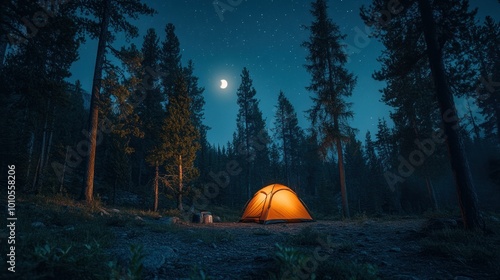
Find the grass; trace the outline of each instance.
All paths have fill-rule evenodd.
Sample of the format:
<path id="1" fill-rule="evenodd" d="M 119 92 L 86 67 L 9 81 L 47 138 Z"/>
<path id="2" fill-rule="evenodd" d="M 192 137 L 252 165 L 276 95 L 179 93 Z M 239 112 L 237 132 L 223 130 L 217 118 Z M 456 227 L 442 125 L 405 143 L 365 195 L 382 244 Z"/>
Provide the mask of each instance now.
<path id="1" fill-rule="evenodd" d="M 500 239 L 498 235 L 498 228 L 495 234 L 485 234 L 479 231 L 468 231 L 461 229 L 442 229 L 429 232 L 425 238 L 421 240 L 420 244 L 422 253 L 427 255 L 438 256 L 449 258 L 463 264 L 472 265 L 484 265 L 494 267 L 498 269 L 497 265 L 499 261 L 499 253 L 498 244 L 500 244 Z"/>
<path id="2" fill-rule="evenodd" d="M 18 199 L 16 207 L 16 215 L 18 219 L 16 226 L 16 255 L 19 256 L 16 261 L 16 278 L 29 279 L 50 279 L 54 278 L 65 279 L 140 279 L 143 255 L 140 248 L 131 248 L 133 258 L 126 267 L 118 266 L 115 257 L 108 254 L 107 250 L 113 246 L 115 237 L 111 228 L 116 227 L 127 227 L 129 230 L 126 237 L 133 238 L 140 235 L 139 228 L 149 227 L 150 223 L 141 217 L 154 219 L 158 214 L 153 212 L 136 210 L 103 211 L 101 203 L 97 200 L 91 206 L 63 195 L 53 196 L 31 196 Z M 0 273 L 0 279 L 7 279 L 13 275 L 2 275 L 5 271 Z M 6 261 L 3 253 L 0 261 Z M 172 228 L 167 225 L 161 228 Z"/>
<path id="3" fill-rule="evenodd" d="M 351 280 L 356 279 L 365 279 L 370 280 L 375 279 L 379 279 L 377 273 L 377 266 L 369 263 L 360 263 L 353 261 L 340 260 L 328 255 L 323 255 L 317 259 L 314 253 L 308 251 L 303 248 L 301 249 L 295 247 L 283 246 L 276 244 L 276 248 L 274 258 L 274 264 L 273 271 L 269 273 L 269 278 L 274 280 L 281 279 L 347 279 Z"/>
<path id="4" fill-rule="evenodd" d="M 106 264 L 110 260 L 105 251 L 112 243 L 114 236 L 106 226 L 106 219 L 96 214 L 94 207 L 88 207 L 67 197 L 61 196 L 46 197 L 37 196 L 27 199 L 18 199 L 16 210 L 18 221 L 16 225 L 16 256 L 23 256 L 17 259 L 16 267 L 21 268 L 16 273 L 16 277 L 27 279 L 43 279 L 55 277 L 69 279 L 73 278 L 84 279 L 109 279 Z M 36 222 L 39 226 L 31 226 Z"/>

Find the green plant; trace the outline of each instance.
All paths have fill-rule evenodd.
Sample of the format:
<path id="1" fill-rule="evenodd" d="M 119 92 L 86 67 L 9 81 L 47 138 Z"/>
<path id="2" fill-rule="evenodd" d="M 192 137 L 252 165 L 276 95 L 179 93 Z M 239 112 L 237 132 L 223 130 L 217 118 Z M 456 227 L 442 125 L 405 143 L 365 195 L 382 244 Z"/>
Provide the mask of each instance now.
<path id="1" fill-rule="evenodd" d="M 315 275 L 314 271 L 305 270 L 308 268 L 307 263 L 309 259 L 307 255 L 301 251 L 295 248 L 291 247 L 282 246 L 278 244 L 275 244 L 276 250 L 274 257 L 276 268 L 276 273 L 270 273 L 269 275 L 271 279 L 311 279 L 315 279 Z"/>
<path id="2" fill-rule="evenodd" d="M 47 243 L 43 246 L 36 246 L 34 249 L 34 256 L 38 258 L 40 261 L 49 262 L 59 262 L 65 259 L 66 258 L 71 258 L 73 257 L 69 256 L 70 249 L 71 251 L 72 246 L 70 246 L 65 249 L 57 248 L 52 246 Z"/>
<path id="3" fill-rule="evenodd" d="M 87 205 L 72 200 L 67 197 L 57 195 L 52 197 L 34 196 L 26 196 L 19 200 L 17 213 L 18 219 L 25 221 L 19 224 L 17 230 L 22 233 L 19 237 L 19 242 L 16 247 L 17 252 L 24 257 L 18 259 L 17 266 L 24 268 L 16 272 L 16 277 L 22 279 L 45 279 L 49 278 L 68 279 L 108 279 L 109 277 L 106 265 L 110 257 L 105 251 L 114 241 L 114 235 L 105 225 L 107 218 L 92 213 Z M 31 225 L 35 222 L 44 224 L 36 228 Z"/>
<path id="4" fill-rule="evenodd" d="M 193 266 L 190 277 L 190 279 L 197 280 L 208 280 L 211 278 L 205 273 L 204 269 L 196 265 L 194 266 Z"/>
<path id="5" fill-rule="evenodd" d="M 448 257 L 460 263 L 465 263 L 470 265 L 477 264 L 490 265 L 495 266 L 499 257 L 496 244 L 500 241 L 498 237 L 484 234 L 483 232 L 477 231 L 468 231 L 461 229 L 447 229 L 437 230 L 429 232 L 425 238 L 420 241 L 421 248 L 421 252 L 428 255 Z"/>
<path id="6" fill-rule="evenodd" d="M 42 278 L 48 277 L 67 278 L 93 279 L 103 277 L 101 273 L 105 270 L 95 271 L 92 273 L 88 273 L 91 269 L 100 268 L 95 263 L 96 259 L 101 259 L 103 255 L 100 245 L 96 242 L 94 244 L 72 245 L 68 245 L 61 247 L 47 243 L 40 245 L 34 246 L 32 254 L 28 257 L 30 261 L 30 270 L 24 273 L 30 273 L 34 276 Z"/>
<path id="7" fill-rule="evenodd" d="M 132 255 L 131 259 L 127 267 L 120 267 L 115 260 L 107 263 L 110 270 L 110 279 L 115 280 L 137 280 L 142 279 L 143 270 L 144 268 L 143 263 L 145 256 L 143 252 L 143 245 L 137 245 L 131 244 L 130 251 Z"/>

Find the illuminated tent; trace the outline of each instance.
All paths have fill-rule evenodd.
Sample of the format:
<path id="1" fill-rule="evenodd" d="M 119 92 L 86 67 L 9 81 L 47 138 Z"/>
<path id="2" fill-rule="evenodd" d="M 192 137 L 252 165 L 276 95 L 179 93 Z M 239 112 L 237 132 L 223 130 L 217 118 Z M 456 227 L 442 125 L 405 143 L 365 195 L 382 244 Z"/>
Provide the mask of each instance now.
<path id="1" fill-rule="evenodd" d="M 247 203 L 240 222 L 256 222 L 266 224 L 284 222 L 299 222 L 314 221 L 307 208 L 294 191 L 284 185 L 278 184 L 273 184 L 263 188 L 254 194 L 254 196 Z"/>

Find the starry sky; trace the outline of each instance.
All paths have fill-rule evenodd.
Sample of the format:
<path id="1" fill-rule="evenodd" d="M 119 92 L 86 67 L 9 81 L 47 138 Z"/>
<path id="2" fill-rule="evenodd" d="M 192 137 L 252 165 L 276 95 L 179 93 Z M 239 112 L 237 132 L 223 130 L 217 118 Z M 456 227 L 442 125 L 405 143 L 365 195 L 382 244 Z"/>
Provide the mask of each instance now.
<path id="1" fill-rule="evenodd" d="M 235 0 L 218 0 L 221 4 L 216 8 L 211 0 L 172 0 L 166 1 L 147 0 L 146 3 L 159 12 L 152 17 L 144 16 L 133 22 L 140 30 L 140 37 L 127 42 L 119 34 L 114 46 L 118 48 L 131 43 L 141 46 L 143 36 L 148 28 L 155 28 L 162 41 L 165 37 L 164 27 L 168 23 L 173 23 L 176 27 L 176 33 L 180 41 L 183 66 L 190 59 L 194 61 L 195 75 L 199 77 L 199 85 L 205 88 L 205 124 L 212 128 L 207 134 L 210 144 L 223 145 L 232 140 L 232 135 L 236 128 L 236 116 L 238 110 L 236 92 L 241 80 L 240 75 L 243 67 L 247 67 L 257 92 L 256 96 L 260 101 L 260 106 L 269 128 L 273 127 L 275 108 L 280 90 L 284 92 L 295 108 L 299 117 L 299 125 L 305 129 L 310 126 L 305 111 L 312 106 L 311 95 L 305 88 L 310 83 L 310 76 L 303 66 L 306 62 L 307 51 L 300 44 L 309 38 L 309 31 L 302 27 L 310 24 L 313 19 L 310 13 L 310 1 L 298 0 L 267 0 L 257 1 Z M 370 31 L 359 17 L 359 9 L 362 4 L 368 5 L 370 0 L 329 0 L 329 16 L 347 36 L 344 42 L 348 47 L 349 61 L 346 67 L 357 76 L 357 84 L 350 99 L 353 104 L 354 118 L 350 125 L 358 129 L 358 138 L 363 141 L 366 131 L 376 132 L 377 119 L 382 117 L 389 119 L 390 108 L 379 101 L 381 96 L 379 91 L 385 84 L 372 79 L 373 72 L 381 67 L 376 59 L 384 47 L 376 40 L 366 36 Z M 84 89 L 90 92 L 97 42 L 88 39 L 86 44 L 80 48 L 80 60 L 73 64 L 71 81 L 80 80 Z M 500 7 L 497 0 L 471 1 L 471 7 L 476 7 L 480 3 L 479 15 L 482 19 L 487 14 L 499 15 Z M 219 88 L 221 79 L 227 79 L 229 86 L 225 89 Z M 226 11 L 222 13 L 216 9 L 221 9 L 226 7 Z"/>

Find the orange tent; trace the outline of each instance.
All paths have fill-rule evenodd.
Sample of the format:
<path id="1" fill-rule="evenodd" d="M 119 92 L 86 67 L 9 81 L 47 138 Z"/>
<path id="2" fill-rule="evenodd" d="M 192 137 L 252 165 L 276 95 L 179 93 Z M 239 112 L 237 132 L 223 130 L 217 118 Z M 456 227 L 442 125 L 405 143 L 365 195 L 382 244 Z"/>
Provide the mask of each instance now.
<path id="1" fill-rule="evenodd" d="M 273 184 L 263 188 L 256 193 L 254 195 L 247 203 L 240 222 L 256 222 L 266 224 L 284 222 L 297 222 L 314 221 L 307 208 L 294 191 L 284 185 L 278 184 Z"/>

